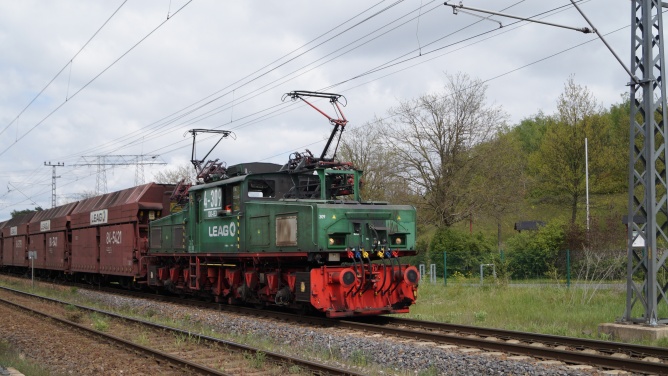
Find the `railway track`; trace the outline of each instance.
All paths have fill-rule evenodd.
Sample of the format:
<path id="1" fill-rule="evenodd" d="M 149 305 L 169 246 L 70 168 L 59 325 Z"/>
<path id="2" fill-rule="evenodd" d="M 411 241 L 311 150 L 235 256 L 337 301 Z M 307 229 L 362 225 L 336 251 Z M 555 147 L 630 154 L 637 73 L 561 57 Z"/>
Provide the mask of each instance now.
<path id="1" fill-rule="evenodd" d="M 387 335 L 391 335 L 459 346 L 478 348 L 490 351 L 497 351 L 517 355 L 524 355 L 544 359 L 550 359 L 572 364 L 583 364 L 605 369 L 615 369 L 644 374 L 668 374 L 668 349 L 648 346 L 539 334 L 423 321 L 392 317 L 379 317 L 372 320 L 366 319 L 341 321 L 336 325 L 340 327 Z"/>
<path id="2" fill-rule="evenodd" d="M 668 374 L 668 349 L 648 346 L 521 332 L 415 320 L 397 317 L 382 316 L 353 319 L 331 319 L 301 315 L 191 300 L 185 301 L 179 298 L 132 291 L 120 291 L 112 289 L 115 294 L 121 293 L 135 297 L 153 299 L 179 304 L 274 319 L 288 322 L 332 328 L 337 328 L 409 339 L 441 345 L 452 345 L 514 355 L 522 355 L 545 360 L 555 360 L 569 364 L 589 365 L 601 369 L 613 369 L 645 374 Z"/>
<path id="3" fill-rule="evenodd" d="M 242 373 L 251 369 L 254 375 L 281 373 L 285 375 L 297 374 L 342 375 L 361 375 L 355 372 L 277 353 L 264 351 L 253 347 L 200 334 L 173 328 L 104 311 L 81 306 L 0 286 L 0 303 L 9 306 L 48 318 L 78 331 L 82 331 L 104 341 L 113 342 L 118 346 L 133 352 L 142 354 L 146 357 L 168 363 L 189 374 L 214 375 L 226 375 Z M 82 321 L 83 311 L 96 315 L 96 322 L 104 322 L 103 325 L 92 323 L 84 325 L 75 321 Z M 53 306 L 49 313 L 33 308 L 36 300 L 47 301 Z M 97 328 L 104 326 L 104 330 L 91 329 L 91 325 Z M 108 319 L 100 321 L 102 316 Z"/>
<path id="4" fill-rule="evenodd" d="M 332 319 L 291 314 L 244 307 L 230 306 L 196 301 L 191 303 L 200 307 L 273 318 L 284 321 L 334 328 L 341 328 L 388 336 L 392 336 L 434 343 L 438 345 L 451 345 L 521 356 L 528 356 L 544 360 L 555 360 L 569 364 L 589 365 L 601 369 L 613 369 L 646 374 L 668 374 L 668 349 L 616 342 L 585 339 L 506 330 L 415 320 L 397 317 L 383 316 L 352 319 Z M 159 299 L 177 303 L 183 300 L 160 295 Z M 153 294 L 138 293 L 132 292 L 133 296 L 155 298 Z"/>

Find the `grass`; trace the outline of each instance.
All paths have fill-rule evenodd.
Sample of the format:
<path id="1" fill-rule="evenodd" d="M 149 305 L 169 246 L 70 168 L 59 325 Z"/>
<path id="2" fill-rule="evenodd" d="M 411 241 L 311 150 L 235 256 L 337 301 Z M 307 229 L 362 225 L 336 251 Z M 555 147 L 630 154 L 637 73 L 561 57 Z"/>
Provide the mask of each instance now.
<path id="1" fill-rule="evenodd" d="M 627 292 L 614 289 L 597 289 L 588 303 L 583 303 L 582 294 L 592 295 L 592 287 L 537 286 L 522 286 L 502 284 L 476 285 L 474 280 L 467 283 L 452 283 L 449 280 L 448 285 L 423 283 L 419 288 L 417 302 L 406 317 L 424 320 L 549 334 L 585 338 L 608 339 L 605 335 L 598 335 L 598 324 L 614 322 L 624 314 Z M 645 344 L 659 346 L 668 346 L 668 340 Z M 659 312 L 665 317 L 668 312 Z M 666 311 L 668 307 L 661 307 Z"/>
<path id="2" fill-rule="evenodd" d="M 136 343 L 143 346 L 147 346 L 150 344 L 150 340 L 149 336 L 147 332 L 142 331 L 142 332 L 138 334 L 136 339 L 133 341 Z"/>
<path id="3" fill-rule="evenodd" d="M 265 367 L 266 361 L 266 354 L 263 352 L 254 352 L 256 353 L 245 352 L 244 357 L 251 367 L 255 369 L 262 369 Z"/>
<path id="4" fill-rule="evenodd" d="M 354 350 L 350 356 L 349 358 L 352 362 L 355 365 L 361 367 L 368 365 L 369 361 L 367 358 L 366 354 L 361 350 Z"/>
<path id="5" fill-rule="evenodd" d="M 109 328 L 109 319 L 106 317 L 100 314 L 96 313 L 92 313 L 91 316 L 91 321 L 92 319 L 94 329 L 101 332 L 106 332 Z"/>

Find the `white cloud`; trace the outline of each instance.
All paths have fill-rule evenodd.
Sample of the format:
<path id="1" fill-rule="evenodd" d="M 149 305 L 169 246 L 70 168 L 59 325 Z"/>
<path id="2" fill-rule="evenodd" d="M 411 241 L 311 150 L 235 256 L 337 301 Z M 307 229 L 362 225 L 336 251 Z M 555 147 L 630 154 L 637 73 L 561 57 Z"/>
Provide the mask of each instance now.
<path id="1" fill-rule="evenodd" d="M 0 132 L 0 171 L 0 221 L 9 217 L 9 211 L 39 205 L 49 208 L 51 169 L 43 166 L 44 161 L 65 162 L 67 167 L 59 169 L 58 194 L 64 196 L 96 188 L 96 168 L 70 167 L 84 155 L 115 154 L 158 154 L 173 166 L 190 159 L 190 128 L 217 128 L 234 130 L 237 140 L 224 140 L 212 155 L 230 164 L 253 161 L 284 162 L 289 153 L 307 147 L 318 154 L 331 128 L 324 117 L 305 106 L 281 105 L 281 95 L 292 90 L 317 90 L 345 82 L 326 91 L 343 93 L 349 101 L 343 111 L 352 124 L 362 124 L 384 114 L 399 101 L 442 89 L 445 73 L 465 72 L 484 81 L 588 40 L 591 36 L 543 25 L 529 25 L 510 31 L 512 20 L 503 20 L 504 28 L 486 20 L 462 30 L 479 19 L 466 14 L 455 15 L 439 1 L 424 2 L 420 17 L 409 21 L 420 2 L 403 2 L 344 32 L 340 32 L 389 5 L 350 1 L 330 2 L 224 2 L 205 0 L 193 2 L 174 15 L 188 1 L 127 2 L 100 32 L 15 123 L 9 124 L 121 4 L 121 1 L 0 1 Z M 488 82 L 489 100 L 503 106 L 514 123 L 539 111 L 552 113 L 565 80 L 574 73 L 577 83 L 587 85 L 603 105 L 619 102 L 619 94 L 627 91 L 625 72 L 599 40 Z M 580 5 L 601 32 L 606 32 L 628 25 L 629 0 L 589 0 Z M 518 3 L 504 12 L 528 16 L 571 3 L 563 0 L 492 1 L 468 0 L 466 6 L 500 10 Z M 109 190 L 124 189 L 135 183 L 132 166 L 107 175 Z M 606 37 L 625 62 L 629 60 L 630 28 Z M 551 16 L 546 20 L 585 27 L 586 23 L 573 9 Z M 212 94 L 220 99 L 179 119 L 171 115 Z M 162 22 L 172 17 L 137 47 L 84 88 L 95 77 Z M 368 8 L 372 9 L 305 47 L 300 47 Z M 403 60 L 407 61 L 355 79 L 370 69 Z M 201 140 L 199 156 L 212 141 Z M 332 115 L 326 100 L 316 103 Z M 461 47 L 498 34 L 492 38 L 465 48 Z M 149 179 L 154 169 L 145 167 L 145 174 Z"/>

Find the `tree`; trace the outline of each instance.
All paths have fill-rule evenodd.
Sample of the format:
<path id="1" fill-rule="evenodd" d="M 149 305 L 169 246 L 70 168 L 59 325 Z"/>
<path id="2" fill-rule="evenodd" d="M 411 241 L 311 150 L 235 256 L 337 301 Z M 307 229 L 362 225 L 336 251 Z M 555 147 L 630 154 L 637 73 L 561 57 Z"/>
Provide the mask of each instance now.
<path id="1" fill-rule="evenodd" d="M 622 102 L 611 105 L 607 112 L 607 116 L 610 123 L 610 129 L 606 147 L 611 150 L 611 155 L 607 162 L 607 168 L 605 171 L 609 178 L 604 181 L 610 185 L 601 187 L 599 193 L 616 192 L 628 192 L 629 154 L 629 146 L 630 134 L 629 130 L 630 118 L 630 101 L 627 93 L 622 96 Z"/>
<path id="2" fill-rule="evenodd" d="M 378 119 L 358 127 L 348 126 L 342 138 L 339 153 L 341 160 L 352 163 L 357 168 L 363 171 L 363 184 L 361 190 L 362 197 L 366 200 L 395 202 L 406 203 L 410 194 L 404 180 L 400 175 L 397 170 L 395 149 L 383 144 L 383 133 L 382 122 Z"/>
<path id="3" fill-rule="evenodd" d="M 173 168 L 162 171 L 154 174 L 153 177 L 156 183 L 167 184 L 176 184 L 185 178 L 186 183 L 195 183 L 195 176 L 194 169 L 192 165 L 188 163 L 184 163 Z"/>
<path id="4" fill-rule="evenodd" d="M 10 215 L 13 218 L 24 215 L 30 213 L 34 212 L 43 211 L 43 208 L 39 206 L 38 206 L 33 209 L 15 210 L 11 211 Z"/>
<path id="5" fill-rule="evenodd" d="M 401 102 L 399 106 L 390 110 L 391 117 L 387 125 L 386 143 L 393 147 L 398 159 L 397 168 L 404 176 L 407 183 L 421 195 L 422 216 L 438 226 L 448 226 L 470 217 L 484 205 L 471 189 L 476 167 L 486 162 L 486 156 L 472 151 L 476 145 L 489 141 L 499 128 L 504 125 L 507 116 L 499 106 L 486 104 L 486 86 L 479 80 L 462 73 L 455 75 L 448 75 L 444 93 L 424 95 L 417 99 Z"/>
<path id="6" fill-rule="evenodd" d="M 508 129 L 497 134 L 494 138 L 487 142 L 476 146 L 473 150 L 473 154 L 479 156 L 475 159 L 482 161 L 475 168 L 470 191 L 480 201 L 481 213 L 495 219 L 497 224 L 497 246 L 501 248 L 501 223 L 504 216 L 516 213 L 525 195 L 527 182 L 525 173 L 526 163 L 521 143 Z"/>
<path id="7" fill-rule="evenodd" d="M 580 199 L 585 196 L 585 151 L 584 142 L 587 137 L 589 145 L 590 172 L 599 172 L 605 170 L 611 151 L 607 149 L 609 124 L 608 118 L 602 115 L 592 94 L 587 88 L 576 84 L 571 76 L 566 83 L 563 91 L 558 100 L 558 112 L 554 118 L 554 123 L 548 127 L 539 148 L 530 158 L 529 164 L 532 171 L 536 176 L 538 187 L 543 195 L 551 195 L 565 199 L 569 203 L 571 210 L 571 223 L 575 223 Z M 603 174 L 592 173 L 592 177 L 597 175 L 600 179 L 597 184 L 602 184 Z"/>
<path id="8" fill-rule="evenodd" d="M 516 139 L 521 143 L 522 151 L 527 155 L 528 155 L 534 152 L 538 149 L 549 124 L 550 124 L 551 120 L 550 118 L 541 112 L 540 112 L 531 118 L 526 118 L 521 120 L 520 124 L 513 128 L 511 132 Z"/>

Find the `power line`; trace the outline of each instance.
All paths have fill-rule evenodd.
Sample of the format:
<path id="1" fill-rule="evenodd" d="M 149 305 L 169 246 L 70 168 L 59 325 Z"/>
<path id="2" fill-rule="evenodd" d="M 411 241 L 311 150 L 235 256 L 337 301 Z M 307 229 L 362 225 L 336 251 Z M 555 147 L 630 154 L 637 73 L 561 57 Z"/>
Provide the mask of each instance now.
<path id="1" fill-rule="evenodd" d="M 16 122 L 19 118 L 35 101 L 54 81 L 69 65 L 71 69 L 72 62 L 106 25 L 108 23 L 127 1 L 128 0 L 124 0 L 120 5 L 102 25 L 98 29 L 88 40 L 61 69 L 44 87 L 19 113 L 0 133 L 1 136 L 14 122 Z"/>
<path id="2" fill-rule="evenodd" d="M 114 151 L 118 150 L 123 147 L 126 146 L 128 146 L 132 144 L 132 142 L 130 143 L 128 143 L 123 146 L 121 146 L 115 149 Z M 197 116 L 201 118 L 202 115 L 199 115 Z M 522 2 L 522 1 L 519 2 L 515 4 L 515 5 Z M 454 33 L 451 33 L 447 35 L 451 35 Z M 338 35 L 342 34 L 340 33 L 338 34 L 336 35 Z M 368 75 L 370 72 L 367 72 Z M 339 83 L 340 84 L 343 82 Z M 331 85 L 334 86 L 336 85 Z M 440 39 L 442 39 L 441 37 Z M 247 122 L 246 124 L 248 124 Z M 506 7 L 506 9 L 507 9 L 507 8 Z M 470 26 L 470 25 L 469 24 L 469 26 Z M 461 29 L 460 28 L 460 30 L 461 30 Z M 324 35 L 324 34 L 323 33 L 323 35 Z M 460 42 L 461 42 L 461 41 L 460 40 Z M 433 42 L 432 41 L 432 43 L 433 43 Z M 331 60 L 330 59 L 330 61 L 331 61 Z M 345 81 L 344 80 L 344 82 L 345 82 Z M 331 87 L 331 86 L 330 85 L 330 87 Z M 200 118 L 200 120 L 201 120 L 201 119 Z M 191 119 L 191 121 L 192 121 L 192 120 Z M 241 127 L 241 126 L 240 125 L 240 127 Z"/>
<path id="3" fill-rule="evenodd" d="M 356 46 L 347 45 L 346 47 L 340 48 L 308 64 L 289 73 L 282 78 L 273 81 L 250 92 L 237 98 L 233 102 L 236 104 L 243 103 L 255 97 L 260 94 L 251 95 L 252 94 L 272 89 L 288 81 L 311 71 L 316 68 L 321 66 L 361 46 L 386 34 L 391 31 L 416 19 L 419 16 L 415 16 L 388 30 L 370 40 L 368 40 L 361 44 Z M 164 130 L 162 133 L 155 133 L 148 138 L 153 139 L 163 136 L 170 129 L 173 129 L 178 126 L 187 124 L 191 125 L 216 114 L 226 109 L 222 107 L 233 103 L 229 102 L 218 107 L 203 114 L 198 115 L 194 118 L 191 118 L 188 122 L 184 122 Z M 401 62 L 390 65 L 383 68 L 383 65 L 387 65 L 387 62 L 378 67 L 377 66 L 373 72 L 368 71 L 342 82 L 324 88 L 321 90 L 327 90 L 346 82 L 380 70 L 385 69 L 406 61 L 401 61 Z M 315 63 L 345 48 L 347 48 L 347 50 L 320 64 L 291 78 L 286 78 Z M 420 10 L 420 8 L 413 9 L 414 10 L 391 22 L 387 23 L 381 27 L 352 42 L 354 44 L 375 33 L 400 19 L 405 17 Z M 478 21 L 438 39 L 435 41 L 425 45 L 425 47 L 463 30 L 482 21 Z M 114 152 L 139 141 L 131 141 L 112 150 Z M 533 16 L 536 17 L 542 14 L 551 12 L 568 6 L 568 5 L 556 8 L 549 11 Z M 508 7 L 504 8 L 504 10 L 515 6 L 525 1 L 526 0 L 521 0 Z M 440 2 L 438 5 L 428 10 L 425 14 L 441 7 Z M 452 45 L 459 44 L 469 39 L 465 39 L 453 43 Z M 246 124 L 231 128 L 232 129 L 238 129 L 249 124 L 245 123 Z M 415 50 L 398 57 L 400 58 L 414 52 Z M 266 110 L 266 109 L 254 113 L 256 114 Z M 220 109 L 217 113 L 212 111 Z M 158 151 L 164 149 L 162 146 Z M 391 60 L 389 61 L 391 62 L 397 59 Z M 240 99 L 245 98 L 244 101 Z M 222 127 L 223 125 L 217 126 Z M 202 108 L 202 106 L 197 108 Z M 418 58 L 419 56 L 414 57 Z"/>
<path id="4" fill-rule="evenodd" d="M 176 120 L 181 119 L 187 115 L 191 114 L 196 110 L 200 109 L 230 93 L 226 93 L 209 101 L 204 104 L 197 107 L 165 123 L 154 126 L 157 122 L 154 123 L 141 129 L 149 128 L 149 130 L 143 131 L 140 130 L 133 132 L 134 134 L 127 135 L 111 142 L 120 142 L 125 139 L 126 140 L 141 132 L 152 133 L 149 139 L 160 137 L 170 130 L 177 126 L 187 124 L 183 123 L 169 128 L 160 133 L 153 132 L 154 130 L 165 125 L 172 123 Z M 378 11 L 344 30 L 329 38 L 325 41 L 318 44 L 316 47 L 341 35 L 355 27 L 369 20 L 399 3 L 401 1 L 398 1 Z M 278 82 L 282 79 L 277 79 L 249 93 L 235 99 L 233 102 L 237 104 L 245 102 L 250 99 L 256 97 L 257 95 L 250 95 L 258 92 L 261 90 L 266 89 L 268 85 L 274 84 L 273 88 L 288 81 L 288 79 Z M 224 106 L 232 104 L 229 102 L 203 114 L 198 115 L 194 118 L 191 119 L 186 123 L 191 125 L 208 117 L 212 116 L 221 111 L 225 110 Z M 325 35 L 326 35 L 334 30 L 338 27 L 344 25 L 370 9 L 369 8 L 345 22 L 334 28 L 305 44 L 301 47 L 283 56 L 286 57 Z M 278 67 L 274 67 L 268 71 L 233 89 L 236 90 L 254 81 L 272 71 Z M 134 141 L 131 141 L 119 146 L 109 152 L 115 152 L 138 142 L 136 137 L 134 137 Z M 308 64 L 307 65 L 292 72 L 285 76 L 286 77 L 294 74 L 300 70 L 336 52 L 342 49 L 338 49 L 326 56 Z M 361 38 L 359 38 L 352 43 L 358 42 L 364 38 L 391 24 L 397 20 L 391 22 L 386 24 Z M 349 48 L 348 50 L 321 64 L 315 67 L 322 66 L 324 64 L 331 61 L 335 58 L 342 56 L 342 55 L 351 51 L 355 48 L 359 48 L 361 45 L 353 48 Z M 388 32 L 415 19 L 417 19 L 414 17 L 397 26 L 396 26 L 380 35 L 384 35 Z M 399 18 L 403 18 L 420 10 L 417 7 L 416 9 Z M 316 67 L 291 78 L 291 80 L 314 69 Z M 306 53 L 302 53 L 295 57 L 287 61 L 291 61 L 302 55 Z M 440 7 L 440 2 L 439 5 L 426 12 L 429 12 Z M 163 119 L 168 118 L 178 113 L 178 111 L 173 114 Z M 311 47 L 307 52 L 313 50 L 315 47 Z M 523 0 L 511 6 L 511 7 L 524 1 Z M 279 61 L 283 58 L 279 58 L 273 62 Z M 379 36 L 377 36 L 371 40 L 378 39 Z M 228 88 L 235 84 L 232 84 L 225 87 Z M 220 110 L 211 114 L 213 111 L 219 109 Z M 285 62 L 279 65 L 279 67 L 285 64 Z M 266 67 L 271 66 L 271 63 L 265 66 Z M 241 82 L 243 79 L 234 82 Z M 260 68 L 262 69 L 255 71 L 257 72 L 265 68 Z M 218 93 L 225 89 L 222 89 L 217 92 Z M 246 98 L 242 102 L 241 98 Z M 244 79 L 250 76 L 251 75 L 244 77 Z M 366 41 L 363 45 L 370 41 Z M 95 150 L 99 150 L 98 146 Z M 189 106 L 184 109 L 187 109 Z M 379 5 L 377 4 L 373 6 Z M 250 96 L 250 98 L 246 97 Z"/>
<path id="5" fill-rule="evenodd" d="M 0 157 L 5 153 L 46 120 L 68 102 L 68 100 L 73 98 L 86 88 L 109 69 L 145 40 L 189 4 L 193 1 L 190 0 L 175 12 L 168 18 L 162 22 L 134 45 L 89 81 L 85 84 L 70 97 L 59 105 L 41 120 L 33 126 L 25 133 L 18 138 L 0 153 Z"/>
<path id="6" fill-rule="evenodd" d="M 156 160 L 159 155 L 145 155 L 106 155 L 84 156 L 80 157 L 83 161 L 79 163 L 73 164 L 73 166 L 97 166 L 96 194 L 107 193 L 106 167 L 105 169 L 104 166 L 127 166 L 132 165 L 136 166 L 135 183 L 137 186 L 141 175 L 141 183 L 143 183 L 143 169 L 144 165 L 164 165 L 167 163 Z"/>
<path id="7" fill-rule="evenodd" d="M 409 61 L 422 58 L 422 57 L 455 45 L 495 32 L 498 34 L 484 39 L 483 41 L 511 31 L 525 25 L 521 25 L 511 29 L 507 29 L 500 31 L 497 29 L 491 30 L 457 41 L 422 54 L 421 56 L 414 56 L 410 58 L 396 62 L 393 64 L 383 63 L 374 68 L 356 76 L 317 90 L 319 91 L 326 91 L 346 83 L 373 73 L 378 72 Z M 550 13 L 554 14 L 562 11 L 571 5 L 564 5 L 532 16 L 531 18 L 535 18 L 541 16 L 547 17 Z M 381 78 L 386 77 L 397 72 L 405 70 L 451 53 L 455 51 L 451 51 L 429 59 L 428 59 L 400 70 L 381 77 Z M 422 46 L 423 48 L 454 34 L 482 21 L 478 21 L 474 23 L 450 33 L 424 46 Z M 260 119 L 256 119 L 231 128 L 233 130 L 237 130 L 241 128 L 256 123 Z M 179 141 L 152 151 L 155 152 L 163 150 L 167 147 L 184 142 L 182 141 Z M 186 147 L 186 145 L 179 147 L 161 152 L 164 154 Z M 401 57 L 409 55 L 418 50 L 413 50 L 397 58 L 390 60 L 390 62 L 395 61 Z M 529 66 L 549 58 L 547 57 L 536 61 L 516 70 Z M 505 10 L 523 2 L 525 0 L 522 0 L 502 10 Z M 456 51 L 481 42 L 479 41 L 465 46 L 459 49 L 455 50 Z M 514 71 L 514 70 L 488 80 L 486 82 L 510 73 Z M 570 50 L 569 48 L 551 56 L 551 57 Z M 522 21 L 518 21 L 508 25 L 509 26 L 518 24 Z M 374 81 L 380 78 L 365 82 L 364 85 Z M 415 19 L 414 18 L 402 23 L 402 25 Z M 281 112 L 275 111 L 279 114 L 285 113 L 285 111 Z M 280 104 L 272 107 L 273 108 L 280 106 Z M 261 111 L 259 111 L 251 115 L 257 114 Z M 586 3 L 591 0 L 585 0 Z M 360 85 L 354 86 L 359 88 Z M 426 12 L 428 12 L 436 8 L 434 8 Z M 222 127 L 223 125 L 217 126 Z"/>
<path id="8" fill-rule="evenodd" d="M 388 6 L 366 17 L 362 20 L 322 42 L 295 56 L 275 67 L 269 68 L 274 64 L 286 58 L 355 19 L 384 2 L 384 0 L 377 3 L 306 43 L 257 70 L 205 97 L 165 117 L 129 134 L 112 141 L 88 150 L 98 150 L 102 147 L 108 146 L 127 140 L 136 140 L 138 136 L 143 133 L 150 134 L 150 139 L 158 137 L 154 133 L 155 130 L 175 122 L 203 108 L 216 101 L 272 72 L 288 63 L 293 61 L 329 41 L 372 19 L 382 13 L 390 9 L 403 1 L 396 1 Z M 223 105 L 244 103 L 246 100 L 240 102 L 240 99 L 245 97 L 249 94 L 247 94 Z M 132 145 L 136 141 L 131 141 L 114 149 L 109 152 L 114 152 L 122 148 Z M 254 74 L 263 72 L 256 77 L 251 78 Z M 227 93 L 219 94 L 228 89 Z M 192 118 L 189 124 L 194 124 Z M 195 106 L 202 102 L 206 102 L 197 106 Z M 204 115 L 198 115 L 199 118 Z M 209 99 L 216 95 L 213 99 Z"/>
<path id="9" fill-rule="evenodd" d="M 265 119 L 270 117 L 270 115 L 276 116 L 277 114 L 281 114 L 287 112 L 286 108 L 279 108 L 278 109 L 279 105 L 272 107 L 274 108 L 278 108 L 277 110 L 273 111 L 269 114 L 262 115 L 262 117 L 258 119 L 253 120 L 249 120 L 248 122 L 241 124 L 234 129 L 236 129 L 241 127 L 250 125 L 257 122 L 260 119 L 265 118 Z M 554 54 L 542 59 L 535 61 L 534 62 L 524 66 L 495 77 L 491 79 L 484 81 L 486 82 L 510 73 L 523 68 L 525 67 L 547 59 L 560 53 L 562 53 L 573 48 L 577 47 L 578 46 L 574 46 L 569 49 L 561 51 L 561 52 Z M 384 67 L 380 66 L 383 69 L 379 69 L 378 71 L 380 70 L 389 68 L 390 66 Z M 171 149 L 170 152 L 176 150 L 180 149 L 181 147 L 177 148 Z M 347 81 L 343 81 L 345 82 L 340 82 L 335 85 L 340 85 Z M 411 68 L 409 67 L 398 70 L 400 71 Z M 240 119 L 235 119 L 235 122 L 237 122 L 243 118 L 238 118 Z M 444 54 L 435 57 L 433 58 L 437 58 L 441 56 L 446 55 Z M 460 43 L 464 41 L 471 39 L 469 38 L 459 42 Z M 417 63 L 419 64 L 412 65 L 411 67 L 421 64 L 422 63 Z M 366 82 L 365 84 L 376 80 L 375 78 L 374 80 Z M 249 118 L 252 114 L 247 116 L 245 118 Z M 391 66 L 395 66 L 398 64 L 393 64 Z M 433 60 L 431 59 L 427 59 L 426 61 Z M 390 75 L 389 73 L 388 75 L 382 77 L 386 77 Z M 256 114 L 260 113 L 261 111 L 255 113 Z M 447 46 L 451 46 L 454 44 L 451 44 Z M 166 147 L 162 147 L 163 150 Z M 267 109 L 263 110 L 262 111 L 266 111 Z M 395 71 L 394 73 L 390 73 L 392 74 L 396 73 Z M 358 86 L 354 86 L 356 87 L 360 86 L 359 84 Z M 166 146 L 167 147 L 171 145 Z M 475 42 L 478 43 L 480 42 Z M 474 44 L 476 43 L 471 43 Z M 461 47 L 464 48 L 466 47 Z M 360 77 L 355 77 L 358 78 Z M 320 142 L 322 141 L 317 141 Z"/>

